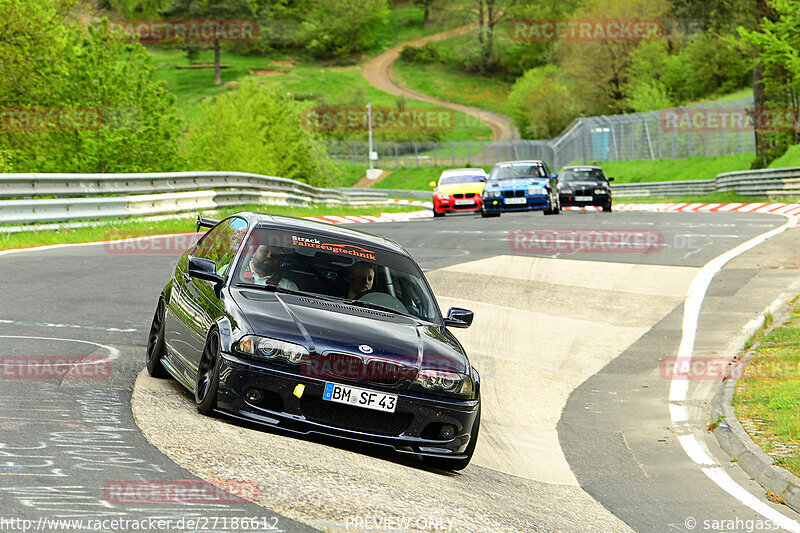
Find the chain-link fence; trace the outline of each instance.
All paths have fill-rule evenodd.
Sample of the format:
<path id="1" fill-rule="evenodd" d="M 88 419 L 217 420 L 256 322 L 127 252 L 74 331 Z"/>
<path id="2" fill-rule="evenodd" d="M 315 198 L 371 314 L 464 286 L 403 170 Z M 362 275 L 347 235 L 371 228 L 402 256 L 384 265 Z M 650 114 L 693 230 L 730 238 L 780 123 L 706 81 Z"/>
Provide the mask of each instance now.
<path id="1" fill-rule="evenodd" d="M 526 140 L 495 142 L 470 141 L 427 143 L 423 142 L 375 142 L 373 149 L 377 154 L 376 168 L 388 168 L 431 166 L 491 166 L 500 161 L 524 159 L 542 159 L 555 169 L 568 164 L 624 160 L 678 159 L 694 156 L 708 157 L 750 152 L 755 150 L 752 120 L 753 98 L 744 98 L 725 102 L 713 102 L 657 111 L 594 117 L 576 119 L 559 137 L 551 140 Z M 341 164 L 368 165 L 369 143 L 358 141 L 329 141 L 326 149 L 334 161 Z"/>

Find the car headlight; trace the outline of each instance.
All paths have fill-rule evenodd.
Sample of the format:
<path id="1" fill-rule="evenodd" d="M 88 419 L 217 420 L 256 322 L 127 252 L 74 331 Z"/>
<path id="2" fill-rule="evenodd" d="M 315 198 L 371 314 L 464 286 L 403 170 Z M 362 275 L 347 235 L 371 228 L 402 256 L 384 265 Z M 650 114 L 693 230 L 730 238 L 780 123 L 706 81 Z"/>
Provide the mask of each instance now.
<path id="1" fill-rule="evenodd" d="M 445 200 L 449 199 L 449 195 L 442 193 L 436 193 L 435 195 L 437 199 L 441 200 Z"/>
<path id="2" fill-rule="evenodd" d="M 474 395 L 474 387 L 472 379 L 467 375 L 458 373 L 433 370 L 429 370 L 421 369 L 414 380 L 414 384 L 419 386 L 426 390 L 437 392 L 441 392 L 471 399 Z"/>
<path id="3" fill-rule="evenodd" d="M 573 189 L 570 187 L 559 187 L 559 191 L 564 194 L 571 194 L 573 193 Z"/>
<path id="4" fill-rule="evenodd" d="M 484 190 L 484 196 L 488 198 L 496 197 L 499 196 L 499 192 L 497 191 L 490 191 L 486 190 L 485 192 Z"/>
<path id="5" fill-rule="evenodd" d="M 546 189 L 543 187 L 537 187 L 533 188 L 529 188 L 527 192 L 528 195 L 542 195 L 546 194 Z"/>
<path id="6" fill-rule="evenodd" d="M 593 194 L 600 195 L 608 194 L 608 191 L 605 189 L 595 189 Z"/>
<path id="7" fill-rule="evenodd" d="M 275 339 L 252 335 L 248 335 L 240 339 L 236 345 L 236 350 L 240 352 L 269 360 L 282 359 L 290 363 L 299 364 L 303 359 L 309 355 L 308 349 L 303 346 Z"/>

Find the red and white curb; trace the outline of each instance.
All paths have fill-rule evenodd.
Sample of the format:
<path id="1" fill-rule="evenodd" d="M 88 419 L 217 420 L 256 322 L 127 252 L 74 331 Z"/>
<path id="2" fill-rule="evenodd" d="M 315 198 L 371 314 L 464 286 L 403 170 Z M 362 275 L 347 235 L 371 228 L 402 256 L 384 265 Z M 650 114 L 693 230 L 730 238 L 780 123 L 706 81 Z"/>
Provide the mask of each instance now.
<path id="1" fill-rule="evenodd" d="M 621 211 L 675 212 L 679 213 L 692 212 L 729 212 L 758 213 L 791 216 L 800 214 L 800 204 L 793 204 L 770 202 L 765 203 L 671 203 L 649 204 L 615 204 L 614 209 Z M 800 221 L 795 221 L 794 226 L 800 225 Z"/>
<path id="2" fill-rule="evenodd" d="M 772 203 L 656 203 L 652 204 L 638 203 L 621 203 L 612 205 L 615 211 L 631 211 L 669 213 L 704 212 L 739 212 L 760 213 L 782 215 L 800 215 L 800 204 Z M 413 220 L 433 218 L 433 213 L 429 210 L 404 213 L 384 213 L 379 216 L 364 215 L 336 216 L 313 216 L 304 218 L 333 224 L 354 223 L 389 222 L 403 222 Z M 564 207 L 563 211 L 600 211 L 601 207 L 591 206 L 584 207 Z M 430 202 L 402 200 L 394 200 L 400 205 L 413 205 L 430 207 Z"/>
<path id="3" fill-rule="evenodd" d="M 704 212 L 738 212 L 761 213 L 791 216 L 800 214 L 800 204 L 792 204 L 769 202 L 767 203 L 655 203 L 651 204 L 639 203 L 625 203 L 613 204 L 613 210 L 618 211 L 638 211 L 668 213 Z M 590 206 L 586 207 L 564 207 L 563 210 L 588 211 L 600 211 L 599 207 Z"/>
<path id="4" fill-rule="evenodd" d="M 399 199 L 388 199 L 387 203 L 398 205 L 406 205 L 422 207 L 431 208 L 431 210 L 433 205 L 431 201 L 413 200 Z"/>

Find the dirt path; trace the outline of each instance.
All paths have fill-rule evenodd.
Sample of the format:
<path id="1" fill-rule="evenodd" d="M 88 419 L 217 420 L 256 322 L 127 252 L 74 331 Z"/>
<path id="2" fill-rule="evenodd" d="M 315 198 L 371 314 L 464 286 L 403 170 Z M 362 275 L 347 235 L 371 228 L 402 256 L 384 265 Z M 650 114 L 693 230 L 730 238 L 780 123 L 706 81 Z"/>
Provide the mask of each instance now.
<path id="1" fill-rule="evenodd" d="M 491 127 L 493 134 L 493 140 L 500 141 L 520 139 L 520 134 L 510 118 L 504 115 L 483 109 L 445 101 L 417 92 L 402 85 L 394 78 L 393 66 L 404 46 L 421 46 L 428 42 L 434 42 L 465 34 L 478 26 L 474 23 L 443 32 L 420 38 L 400 44 L 386 51 L 367 62 L 362 68 L 362 74 L 371 85 L 380 90 L 397 96 L 402 95 L 407 98 L 432 103 L 447 108 L 466 113 L 486 123 Z"/>
<path id="2" fill-rule="evenodd" d="M 370 188 L 384 179 L 394 171 L 392 170 L 384 170 L 382 174 L 378 178 L 370 180 L 366 175 L 351 187 L 353 188 Z"/>

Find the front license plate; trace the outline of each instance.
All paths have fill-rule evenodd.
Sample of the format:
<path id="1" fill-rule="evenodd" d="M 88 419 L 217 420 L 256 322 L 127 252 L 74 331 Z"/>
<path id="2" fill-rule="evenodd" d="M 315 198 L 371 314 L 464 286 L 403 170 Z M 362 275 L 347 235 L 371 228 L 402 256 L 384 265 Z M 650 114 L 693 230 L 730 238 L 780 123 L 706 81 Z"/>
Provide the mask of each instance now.
<path id="1" fill-rule="evenodd" d="M 523 197 L 515 198 L 517 197 L 513 198 L 509 198 L 505 199 L 505 204 L 525 204 L 527 203 L 527 199 Z"/>
<path id="2" fill-rule="evenodd" d="M 455 205 L 474 205 L 474 200 L 470 199 L 457 199 L 459 200 L 455 200 Z"/>
<path id="3" fill-rule="evenodd" d="M 327 382 L 324 389 L 323 398 L 325 400 L 386 412 L 395 412 L 397 401 L 397 396 L 389 394 L 346 386 L 339 384 Z"/>
<path id="4" fill-rule="evenodd" d="M 591 196 L 575 196 L 575 201 L 587 202 L 591 202 L 593 199 L 593 197 Z"/>

